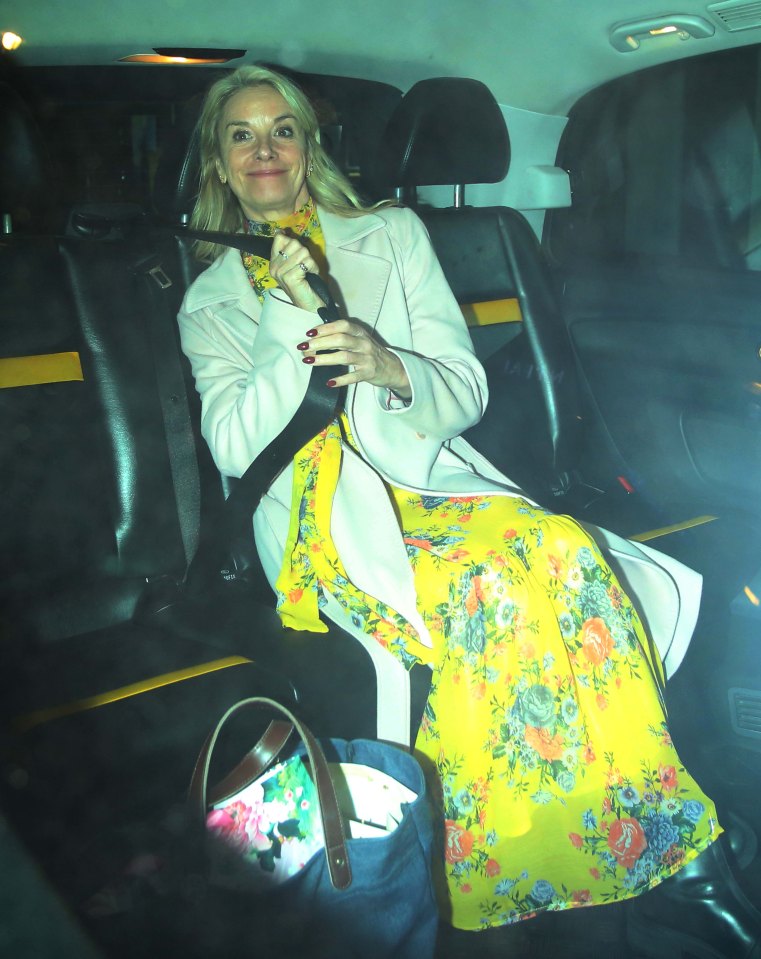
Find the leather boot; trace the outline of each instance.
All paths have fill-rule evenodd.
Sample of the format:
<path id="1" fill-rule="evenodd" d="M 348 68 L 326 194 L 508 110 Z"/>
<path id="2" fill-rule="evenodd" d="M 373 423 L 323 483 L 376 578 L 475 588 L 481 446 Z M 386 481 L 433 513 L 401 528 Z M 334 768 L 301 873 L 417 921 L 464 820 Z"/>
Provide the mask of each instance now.
<path id="1" fill-rule="evenodd" d="M 627 912 L 627 935 L 632 954 L 638 959 L 761 959 L 761 914 L 742 891 L 733 874 L 720 839 L 714 842 L 699 856 L 653 890 L 629 902 Z"/>

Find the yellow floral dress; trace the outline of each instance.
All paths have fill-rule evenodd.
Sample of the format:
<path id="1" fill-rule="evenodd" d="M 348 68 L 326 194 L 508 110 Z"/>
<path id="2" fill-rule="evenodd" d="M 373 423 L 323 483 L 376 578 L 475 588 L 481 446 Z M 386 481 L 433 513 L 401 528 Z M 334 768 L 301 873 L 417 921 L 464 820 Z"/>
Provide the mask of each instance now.
<path id="1" fill-rule="evenodd" d="M 285 625 L 324 630 L 317 613 L 324 593 L 334 595 L 356 623 L 409 667 L 418 661 L 433 665 L 432 687 L 415 747 L 435 765 L 443 828 L 441 839 L 447 882 L 441 905 L 443 915 L 457 927 L 473 930 L 511 923 L 543 912 L 624 900 L 651 888 L 696 856 L 721 833 L 714 807 L 679 761 L 668 732 L 662 693 L 663 668 L 632 606 L 594 542 L 571 517 L 552 514 L 515 497 L 422 495 L 388 486 L 414 573 L 419 607 L 433 639 L 433 650 L 420 644 L 414 631 L 399 614 L 356 588 L 348 578 L 330 538 L 330 507 L 339 473 L 343 442 L 352 442 L 344 416 L 312 440 L 295 458 L 291 529 L 277 586 L 279 611 Z"/>

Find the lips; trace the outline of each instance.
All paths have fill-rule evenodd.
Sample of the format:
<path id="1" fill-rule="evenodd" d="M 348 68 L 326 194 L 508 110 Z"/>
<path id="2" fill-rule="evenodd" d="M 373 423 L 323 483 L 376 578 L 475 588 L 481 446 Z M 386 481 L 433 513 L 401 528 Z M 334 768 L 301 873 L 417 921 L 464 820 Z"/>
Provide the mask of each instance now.
<path id="1" fill-rule="evenodd" d="M 285 170 L 263 170 L 261 171 L 252 171 L 246 175 L 256 177 L 267 177 L 283 175 L 288 172 Z"/>

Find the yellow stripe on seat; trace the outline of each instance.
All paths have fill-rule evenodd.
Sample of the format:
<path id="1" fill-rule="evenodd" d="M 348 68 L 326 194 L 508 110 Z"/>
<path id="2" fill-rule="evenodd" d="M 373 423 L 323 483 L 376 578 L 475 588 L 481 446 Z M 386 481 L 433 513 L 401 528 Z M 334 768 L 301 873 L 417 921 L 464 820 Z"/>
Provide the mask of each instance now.
<path id="1" fill-rule="evenodd" d="M 75 352 L 58 353 L 5 358 L 0 358 L 0 389 L 64 382 L 84 380 L 79 354 Z"/>
<path id="2" fill-rule="evenodd" d="M 252 660 L 239 656 L 230 656 L 205 663 L 156 676 L 90 697 L 32 712 L 18 717 L 13 724 L 16 731 L 23 732 L 49 721 L 93 709 L 108 704 L 136 696 L 156 689 L 237 665 L 252 663 Z"/>
<path id="3" fill-rule="evenodd" d="M 630 537 L 632 541 L 645 542 L 655 539 L 677 532 L 692 528 L 709 523 L 719 518 L 711 515 L 704 515 L 669 526 L 652 530 Z"/>
<path id="4" fill-rule="evenodd" d="M 494 325 L 506 323 L 521 322 L 522 318 L 518 299 L 512 298 L 469 304 L 460 305 L 468 327 L 477 327 Z"/>

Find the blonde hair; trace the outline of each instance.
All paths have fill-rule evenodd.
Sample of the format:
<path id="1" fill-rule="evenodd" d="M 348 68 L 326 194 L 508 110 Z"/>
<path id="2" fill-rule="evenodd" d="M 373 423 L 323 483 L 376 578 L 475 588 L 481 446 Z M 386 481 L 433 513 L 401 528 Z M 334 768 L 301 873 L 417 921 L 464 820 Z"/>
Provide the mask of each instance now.
<path id="1" fill-rule="evenodd" d="M 321 145 L 318 119 L 309 99 L 295 83 L 275 71 L 259 66 L 244 66 L 215 82 L 207 92 L 197 130 L 200 154 L 200 190 L 190 221 L 191 228 L 202 230 L 234 232 L 242 228 L 243 214 L 237 199 L 228 186 L 222 184 L 217 173 L 216 160 L 221 157 L 219 126 L 225 106 L 232 96 L 244 89 L 268 84 L 284 98 L 303 132 L 307 164 L 312 168 L 307 187 L 319 207 L 342 216 L 357 216 L 393 201 L 385 201 L 372 205 L 364 204 L 348 179 L 339 169 Z M 226 246 L 200 241 L 195 244 L 196 255 L 202 260 L 214 260 L 225 252 Z"/>

